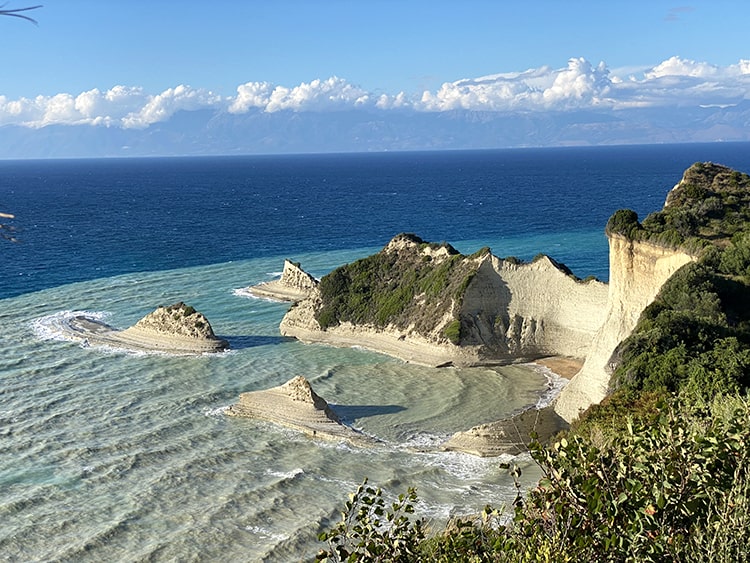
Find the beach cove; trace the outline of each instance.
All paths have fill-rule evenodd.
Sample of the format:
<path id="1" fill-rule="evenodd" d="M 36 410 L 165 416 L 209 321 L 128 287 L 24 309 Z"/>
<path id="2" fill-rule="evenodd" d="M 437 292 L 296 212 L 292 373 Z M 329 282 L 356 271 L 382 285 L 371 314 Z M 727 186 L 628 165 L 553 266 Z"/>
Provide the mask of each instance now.
<path id="1" fill-rule="evenodd" d="M 0 542 L 4 552 L 46 558 L 86 560 L 155 556 L 164 560 L 200 554 L 207 558 L 233 554 L 254 559 L 270 556 L 282 561 L 313 549 L 319 524 L 336 516 L 342 492 L 354 489 L 365 476 L 395 491 L 417 482 L 425 509 L 437 526 L 452 514 L 478 510 L 488 501 L 499 505 L 513 495 L 512 482 L 497 460 L 437 451 L 438 444 L 459 427 L 498 418 L 505 412 L 535 405 L 546 391 L 547 379 L 541 375 L 529 381 L 529 368 L 446 370 L 413 366 L 361 350 L 306 346 L 273 334 L 286 306 L 237 297 L 232 290 L 250 272 L 262 278 L 267 261 L 131 276 L 88 282 L 5 301 L 1 337 L 6 353 L 1 361 L 6 385 L 3 419 L 4 536 Z M 220 278 L 226 286 L 205 291 L 194 285 L 192 300 L 211 310 L 214 330 L 229 342 L 233 351 L 196 357 L 138 353 L 59 340 L 56 324 L 75 295 L 86 297 L 89 313 L 121 327 L 133 320 L 130 303 L 137 296 L 143 300 L 160 299 L 176 279 L 189 278 L 211 287 L 210 280 Z M 278 386 L 296 373 L 305 374 L 345 421 L 385 442 L 368 448 L 309 439 L 305 434 L 266 422 L 226 417 L 223 412 L 243 392 Z M 529 485 L 537 477 L 531 466 L 526 473 Z"/>

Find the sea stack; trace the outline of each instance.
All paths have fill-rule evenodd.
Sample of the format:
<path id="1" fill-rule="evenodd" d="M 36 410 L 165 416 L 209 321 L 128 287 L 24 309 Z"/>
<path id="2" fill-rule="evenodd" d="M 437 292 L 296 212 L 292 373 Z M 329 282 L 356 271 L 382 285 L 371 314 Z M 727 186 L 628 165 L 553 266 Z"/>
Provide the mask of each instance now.
<path id="1" fill-rule="evenodd" d="M 216 337 L 210 324 L 205 316 L 183 302 L 179 302 L 169 306 L 161 306 L 151 313 L 144 317 L 131 327 L 120 332 L 115 332 L 109 336 L 120 343 L 139 349 L 156 350 L 177 353 L 195 353 L 216 352 L 229 348 L 228 341 Z"/>
<path id="2" fill-rule="evenodd" d="M 299 430 L 313 437 L 337 440 L 342 439 L 361 445 L 376 442 L 350 427 L 343 424 L 324 399 L 315 393 L 307 379 L 302 376 L 297 376 L 280 386 L 260 391 L 242 393 L 237 404 L 233 405 L 226 410 L 226 414 L 231 416 L 257 418 Z"/>
<path id="3" fill-rule="evenodd" d="M 314 277 L 303 270 L 299 263 L 288 260 L 284 261 L 283 271 L 280 279 L 255 285 L 248 288 L 247 292 L 256 297 L 280 301 L 295 302 L 305 299 L 316 289 L 318 282 Z"/>

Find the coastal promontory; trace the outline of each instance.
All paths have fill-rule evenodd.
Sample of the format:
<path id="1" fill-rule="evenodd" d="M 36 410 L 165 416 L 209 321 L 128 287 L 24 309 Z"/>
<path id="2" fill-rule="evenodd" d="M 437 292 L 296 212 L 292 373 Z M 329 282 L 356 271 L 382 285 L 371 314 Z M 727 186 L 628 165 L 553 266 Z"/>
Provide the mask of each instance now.
<path id="1" fill-rule="evenodd" d="M 598 403 L 610 392 L 613 376 L 621 361 L 620 344 L 631 335 L 645 309 L 655 300 L 667 281 L 688 264 L 698 261 L 713 248 L 722 251 L 738 243 L 748 219 L 748 176 L 713 163 L 695 163 L 669 193 L 664 209 L 648 216 L 641 224 L 633 211 L 616 211 L 605 228 L 610 250 L 610 277 L 608 285 L 593 279 L 579 280 L 565 266 L 542 254 L 530 262 L 496 257 L 486 248 L 465 256 L 448 244 L 429 243 L 412 234 L 399 234 L 376 254 L 341 267 L 324 276 L 306 298 L 293 305 L 280 324 L 281 333 L 304 341 L 343 346 L 361 346 L 412 362 L 434 366 L 496 364 L 533 360 L 546 356 L 563 356 L 583 361 L 582 367 L 561 393 L 554 405 L 554 414 L 569 423 L 590 405 Z"/>
<path id="2" fill-rule="evenodd" d="M 471 255 L 462 255 L 450 245 L 429 243 L 412 234 L 399 234 L 378 253 L 337 269 L 325 276 L 308 298 L 294 305 L 281 321 L 281 333 L 308 342 L 321 342 L 342 346 L 360 346 L 389 354 L 410 362 L 434 366 L 447 365 L 466 366 L 527 360 L 544 356 L 565 355 L 582 358 L 602 321 L 607 298 L 607 285 L 595 280 L 580 281 L 563 266 L 546 256 L 540 256 L 528 264 L 513 258 L 500 259 L 484 248 Z"/>

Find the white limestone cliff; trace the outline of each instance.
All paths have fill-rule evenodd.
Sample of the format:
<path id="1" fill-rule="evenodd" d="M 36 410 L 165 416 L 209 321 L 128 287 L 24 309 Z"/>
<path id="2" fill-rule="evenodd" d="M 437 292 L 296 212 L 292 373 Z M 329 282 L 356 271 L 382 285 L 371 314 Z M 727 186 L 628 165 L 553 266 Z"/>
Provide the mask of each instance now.
<path id="1" fill-rule="evenodd" d="M 473 274 L 459 302 L 445 303 L 439 315 L 429 320 L 432 324 L 426 328 L 388 326 L 382 327 L 344 322 L 323 330 L 316 319 L 316 312 L 320 310 L 322 299 L 318 290 L 313 291 L 308 298 L 294 305 L 281 321 L 280 330 L 283 335 L 295 337 L 304 342 L 318 342 L 340 346 L 359 346 L 388 354 L 410 362 L 434 366 L 450 364 L 462 366 L 527 360 L 550 355 L 565 355 L 583 358 L 591 341 L 604 320 L 607 298 L 607 285 L 595 280 L 582 281 L 575 278 L 548 257 L 543 256 L 530 263 L 499 259 L 488 251 L 478 256 L 461 258 Z M 393 239 L 381 252 L 394 253 L 415 253 L 414 243 L 400 236 Z M 437 264 L 449 256 L 448 250 L 422 245 L 418 252 L 429 256 Z M 458 346 L 445 336 L 445 328 L 457 318 L 461 324 L 461 342 Z M 419 309 L 422 296 L 416 295 L 415 310 Z"/>
<path id="2" fill-rule="evenodd" d="M 632 241 L 621 235 L 609 234 L 609 261 L 610 271 L 609 292 L 604 323 L 597 332 L 585 356 L 586 360 L 581 370 L 562 391 L 554 406 L 558 415 L 569 422 L 577 418 L 580 413 L 591 405 L 600 402 L 607 394 L 611 377 L 615 367 L 611 361 L 612 355 L 619 343 L 631 334 L 641 313 L 654 299 L 663 285 L 678 269 L 696 258 L 686 253 L 662 247 L 646 242 Z"/>
<path id="3" fill-rule="evenodd" d="M 462 323 L 462 345 L 481 345 L 483 358 L 510 361 L 533 359 L 543 356 L 562 355 L 583 358 L 594 335 L 604 320 L 604 307 L 607 297 L 607 285 L 596 280 L 581 281 L 574 277 L 547 256 L 541 256 L 530 263 L 519 263 L 514 260 L 500 259 L 488 253 L 465 292 L 459 315 Z"/>

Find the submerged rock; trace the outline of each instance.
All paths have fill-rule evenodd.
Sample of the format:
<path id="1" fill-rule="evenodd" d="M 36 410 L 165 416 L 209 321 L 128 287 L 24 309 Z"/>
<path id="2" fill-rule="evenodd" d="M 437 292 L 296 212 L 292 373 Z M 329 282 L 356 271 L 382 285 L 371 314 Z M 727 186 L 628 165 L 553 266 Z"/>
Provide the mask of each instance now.
<path id="1" fill-rule="evenodd" d="M 492 457 L 504 454 L 517 455 L 526 452 L 534 434 L 540 440 L 546 440 L 566 427 L 567 423 L 550 406 L 542 409 L 530 409 L 506 419 L 476 426 L 468 430 L 455 433 L 441 446 L 444 451 L 458 451 L 485 457 Z"/>

